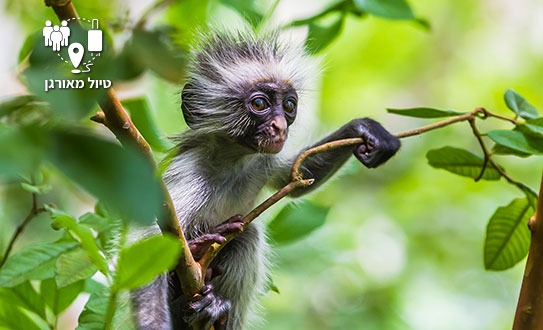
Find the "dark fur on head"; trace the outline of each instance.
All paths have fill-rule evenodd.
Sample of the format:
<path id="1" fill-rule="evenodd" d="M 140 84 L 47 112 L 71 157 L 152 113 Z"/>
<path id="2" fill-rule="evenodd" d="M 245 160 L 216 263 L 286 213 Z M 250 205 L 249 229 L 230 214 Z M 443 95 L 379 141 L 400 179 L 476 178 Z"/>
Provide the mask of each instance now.
<path id="1" fill-rule="evenodd" d="M 244 112 L 246 93 L 255 83 L 270 81 L 280 82 L 290 85 L 299 92 L 302 88 L 302 83 L 305 79 L 305 70 L 308 61 L 299 47 L 287 46 L 281 43 L 277 31 L 257 36 L 249 31 L 243 31 L 232 34 L 220 31 L 216 31 L 209 34 L 203 35 L 198 47 L 193 51 L 191 65 L 189 69 L 187 82 L 182 93 L 182 104 L 184 117 L 189 127 L 195 130 L 211 133 L 224 133 L 230 137 L 235 138 L 246 132 L 248 127 L 255 125 L 248 113 Z M 218 132 L 219 127 L 222 132 Z"/>

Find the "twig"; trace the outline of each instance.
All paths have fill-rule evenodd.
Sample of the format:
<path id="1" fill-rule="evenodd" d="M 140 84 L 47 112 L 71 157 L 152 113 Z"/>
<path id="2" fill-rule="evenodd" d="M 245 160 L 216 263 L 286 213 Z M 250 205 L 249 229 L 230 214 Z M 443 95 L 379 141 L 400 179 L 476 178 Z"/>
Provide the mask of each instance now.
<path id="1" fill-rule="evenodd" d="M 537 204 L 536 215 L 530 221 L 529 226 L 531 233 L 531 240 L 528 257 L 525 269 L 513 326 L 513 330 L 540 330 L 543 326 L 543 252 L 543 173 L 540 188 Z"/>
<path id="2" fill-rule="evenodd" d="M 9 242 L 3 257 L 0 263 L 0 269 L 4 265 L 7 260 L 9 255 L 11 252 L 16 241 L 26 227 L 36 216 L 45 211 L 45 209 L 38 207 L 37 198 L 36 194 L 32 193 L 32 205 L 31 209 L 28 214 L 20 225 L 16 229 Z"/>

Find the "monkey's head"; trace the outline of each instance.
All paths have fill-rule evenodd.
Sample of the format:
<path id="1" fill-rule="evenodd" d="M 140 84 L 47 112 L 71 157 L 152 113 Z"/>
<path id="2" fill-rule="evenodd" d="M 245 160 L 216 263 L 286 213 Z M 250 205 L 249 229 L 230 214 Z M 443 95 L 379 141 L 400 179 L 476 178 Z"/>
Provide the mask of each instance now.
<path id="1" fill-rule="evenodd" d="M 193 52 L 187 82 L 181 94 L 183 114 L 186 122 L 191 129 L 207 134 L 218 134 L 237 142 L 254 152 L 265 153 L 276 153 L 281 151 L 288 135 L 288 128 L 295 121 L 298 104 L 298 93 L 303 83 L 307 61 L 300 47 L 289 47 L 279 42 L 277 33 L 266 34 L 258 37 L 248 32 L 227 33 L 223 32 L 215 32 L 203 37 L 199 48 Z"/>

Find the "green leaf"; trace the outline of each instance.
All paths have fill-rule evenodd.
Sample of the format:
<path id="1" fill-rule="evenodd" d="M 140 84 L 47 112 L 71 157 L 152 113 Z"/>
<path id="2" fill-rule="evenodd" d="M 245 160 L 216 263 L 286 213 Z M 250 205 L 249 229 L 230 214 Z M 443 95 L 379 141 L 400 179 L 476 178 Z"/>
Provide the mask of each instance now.
<path id="1" fill-rule="evenodd" d="M 301 202 L 291 203 L 286 205 L 272 221 L 268 224 L 268 232 L 270 240 L 278 244 L 285 244 L 293 242 L 309 234 L 323 225 L 330 209 L 330 208 L 319 205 L 307 200 Z"/>
<path id="2" fill-rule="evenodd" d="M 98 269 L 104 274 L 108 274 L 108 270 L 107 263 L 103 255 L 101 254 L 91 230 L 86 224 L 78 224 L 75 218 L 65 212 L 46 206 L 47 211 L 50 212 L 53 223 L 58 227 L 66 229 L 70 234 L 73 237 L 80 242 L 81 246 Z"/>
<path id="3" fill-rule="evenodd" d="M 35 44 L 42 41 L 42 37 L 43 37 L 42 33 L 39 32 L 41 31 L 36 31 L 36 32 L 28 35 L 25 40 L 22 47 L 21 48 L 18 55 L 18 63 L 22 62 L 25 58 L 27 58 L 33 49 Z"/>
<path id="4" fill-rule="evenodd" d="M 27 183 L 21 183 L 21 187 L 25 190 L 32 193 L 42 195 L 40 194 L 45 194 L 51 190 L 52 188 L 52 186 L 48 184 L 38 185 L 39 186 L 29 184 Z"/>
<path id="5" fill-rule="evenodd" d="M 221 3 L 233 9 L 238 12 L 240 16 L 246 20 L 251 26 L 256 27 L 260 25 L 264 16 L 255 6 L 255 1 L 239 0 L 220 0 Z"/>
<path id="6" fill-rule="evenodd" d="M 534 155 L 543 155 L 543 146 L 542 139 L 529 134 L 524 134 L 523 132 L 516 130 L 494 130 L 488 132 L 488 136 L 496 143 L 507 148 L 512 149 L 519 152 Z"/>
<path id="7" fill-rule="evenodd" d="M 56 284 L 55 279 L 48 279 L 41 282 L 40 288 L 40 292 L 45 302 L 51 309 L 54 315 L 57 316 L 72 304 L 72 303 L 77 297 L 83 291 L 85 287 L 85 281 L 79 281 L 62 288 L 58 288 Z"/>
<path id="8" fill-rule="evenodd" d="M 115 280 L 115 286 L 117 290 L 124 289 L 134 289 L 142 286 L 150 282 L 157 276 L 164 273 L 174 267 L 178 260 L 181 250 L 179 239 L 169 236 L 154 236 L 138 242 L 120 251 L 119 259 L 117 269 L 117 274 Z"/>
<path id="9" fill-rule="evenodd" d="M 13 97 L 3 101 L 0 105 L 0 117 L 6 116 L 11 114 L 19 109 L 33 106 L 37 106 L 38 103 L 36 97 L 32 95 L 22 95 L 20 96 Z"/>
<path id="10" fill-rule="evenodd" d="M 127 46 L 127 50 L 131 53 L 136 62 L 143 67 L 148 68 L 165 80 L 178 84 L 183 80 L 187 63 L 187 51 L 178 47 L 173 41 L 172 36 L 173 30 L 164 28 L 151 31 L 140 29 L 133 30 L 133 35 L 131 40 Z"/>
<path id="11" fill-rule="evenodd" d="M 491 270 L 504 270 L 512 267 L 526 256 L 528 252 L 530 241 L 530 232 L 527 226 L 529 218 L 534 214 L 534 210 L 526 198 L 513 200 L 509 205 L 498 208 L 491 218 L 487 227 L 484 251 L 484 256 L 485 268 Z"/>
<path id="12" fill-rule="evenodd" d="M 456 116 L 461 115 L 466 113 L 452 111 L 454 110 L 441 110 L 432 108 L 422 107 L 416 108 L 409 108 L 403 109 L 387 108 L 387 112 L 405 116 L 420 118 L 438 118 Z"/>
<path id="13" fill-rule="evenodd" d="M 59 242 L 55 243 L 45 243 L 32 245 L 17 253 L 9 257 L 0 271 L 0 286 L 9 287 L 15 286 L 29 280 L 40 280 L 50 278 L 54 276 L 54 268 L 56 260 L 60 255 L 73 249 L 77 246 L 77 243 L 69 242 Z"/>
<path id="14" fill-rule="evenodd" d="M 84 308 L 78 319 L 78 326 L 75 330 L 101 330 L 104 328 L 105 316 L 109 301 L 109 294 L 105 287 L 102 291 L 97 292 L 90 295 L 89 299 Z"/>
<path id="15" fill-rule="evenodd" d="M 531 104 L 522 96 L 512 89 L 508 89 L 505 94 L 504 97 L 507 107 L 521 117 L 526 119 L 535 118 L 539 117 L 539 114 L 536 108 Z"/>
<path id="16" fill-rule="evenodd" d="M 108 306 L 110 296 L 107 288 L 102 286 L 101 290 L 92 293 L 83 311 L 79 316 L 77 330 L 103 330 L 105 317 Z M 118 294 L 118 299 L 116 300 L 122 303 L 117 303 L 115 316 L 114 316 L 112 329 L 133 330 L 137 330 L 133 323 L 131 315 L 128 310 L 130 304 L 126 303 L 130 298 L 127 291 Z"/>
<path id="17" fill-rule="evenodd" d="M 124 100 L 122 105 L 129 111 L 132 121 L 146 140 L 154 150 L 165 152 L 173 147 L 173 144 L 164 139 L 162 134 L 156 123 L 149 105 L 147 99 L 143 98 Z"/>
<path id="18" fill-rule="evenodd" d="M 530 134 L 537 136 L 535 137 L 543 138 L 543 118 L 537 118 L 533 119 L 530 119 L 526 120 L 524 124 L 519 126 L 519 129 L 523 132 Z"/>
<path id="19" fill-rule="evenodd" d="M 404 19 L 409 20 L 416 19 L 408 3 L 404 0 L 354 0 L 355 5 L 357 5 L 359 9 L 367 12 L 374 15 L 390 19 Z"/>
<path id="20" fill-rule="evenodd" d="M 344 20 L 345 17 L 343 13 L 340 13 L 332 20 L 325 24 L 320 21 L 311 21 L 308 25 L 308 33 L 307 38 L 305 43 L 305 47 L 310 54 L 315 54 L 321 51 L 333 41 L 339 34 L 343 26 Z"/>
<path id="21" fill-rule="evenodd" d="M 99 270 L 89 257 L 86 251 L 80 248 L 78 248 L 60 256 L 57 260 L 56 265 L 56 276 L 55 278 L 57 287 L 62 288 L 84 279 L 92 277 Z"/>
<path id="22" fill-rule="evenodd" d="M 270 291 L 280 294 L 279 288 L 278 288 L 274 282 L 272 277 L 269 274 L 266 279 L 265 288 L 264 287 L 264 292 L 268 292 Z"/>
<path id="23" fill-rule="evenodd" d="M 429 151 L 426 156 L 430 165 L 435 168 L 444 169 L 450 172 L 459 175 L 476 179 L 480 174 L 484 163 L 484 159 L 466 150 L 447 146 L 442 148 Z M 500 173 L 489 164 L 488 164 L 482 177 L 482 179 L 489 180 L 498 180 L 500 177 Z"/>
<path id="24" fill-rule="evenodd" d="M 21 309 L 7 301 L 0 301 L 0 328 L 7 329 L 13 329 L 36 330 L 41 330 L 39 326 L 24 312 Z"/>
<path id="25" fill-rule="evenodd" d="M 48 143 L 48 137 L 42 129 L 33 126 L 25 127 L 9 127 L 0 123 L 0 177 L 17 178 L 22 175 L 26 176 L 30 173 L 34 173 L 40 165 L 43 157 L 44 151 Z"/>
<path id="26" fill-rule="evenodd" d="M 0 287 L 0 301 L 4 301 L 9 302 L 9 304 L 21 307 L 38 315 L 43 319 L 46 319 L 45 308 L 45 303 L 40 295 L 36 292 L 28 280 L 20 285 L 10 288 L 4 288 Z"/>
<path id="27" fill-rule="evenodd" d="M 55 131 L 53 136 L 54 150 L 49 156 L 51 162 L 66 175 L 99 199 L 108 203 L 111 207 L 116 209 L 128 219 L 137 221 L 146 224 L 152 223 L 161 209 L 161 199 L 162 194 L 160 186 L 152 165 L 148 162 L 140 152 L 132 148 L 127 147 L 123 148 L 117 144 L 89 135 L 73 132 Z"/>

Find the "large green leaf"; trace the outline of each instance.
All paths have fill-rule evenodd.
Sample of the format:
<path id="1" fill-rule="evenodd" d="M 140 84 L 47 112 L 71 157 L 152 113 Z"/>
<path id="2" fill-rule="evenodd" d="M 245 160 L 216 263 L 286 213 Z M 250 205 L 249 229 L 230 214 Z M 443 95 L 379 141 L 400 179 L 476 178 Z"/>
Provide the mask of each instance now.
<path id="1" fill-rule="evenodd" d="M 530 241 L 530 232 L 527 226 L 529 218 L 534 214 L 534 210 L 526 198 L 513 200 L 509 205 L 503 207 L 499 207 L 493 215 L 488 223 L 484 248 L 484 260 L 486 269 L 493 270 L 502 270 L 510 268 L 524 258 L 528 252 Z"/>
<path id="2" fill-rule="evenodd" d="M 33 126 L 25 127 L 11 127 L 0 123 L 0 177 L 16 178 L 21 175 L 28 176 L 28 174 L 35 172 L 40 165 L 43 157 L 44 151 L 48 143 L 48 138 L 43 130 Z"/>
<path id="3" fill-rule="evenodd" d="M 90 258 L 86 251 L 80 248 L 78 248 L 60 256 L 57 260 L 56 265 L 56 275 L 55 279 L 58 288 L 62 288 L 84 279 L 91 278 L 98 270 L 96 266 Z"/>
<path id="4" fill-rule="evenodd" d="M 102 330 L 104 326 L 105 316 L 109 301 L 109 295 L 105 288 L 102 291 L 91 294 L 88 301 L 78 319 L 78 325 L 77 330 Z"/>
<path id="5" fill-rule="evenodd" d="M 403 109 L 387 108 L 388 112 L 400 115 L 405 116 L 420 118 L 438 118 L 445 117 L 456 116 L 464 114 L 464 113 L 451 110 L 441 110 L 432 108 L 422 107 L 416 108 L 409 108 Z"/>
<path id="6" fill-rule="evenodd" d="M 484 161 L 482 158 L 466 150 L 447 146 L 442 148 L 429 151 L 426 156 L 430 165 L 435 168 L 444 169 L 452 173 L 462 176 L 473 178 L 479 177 L 483 167 Z M 482 179 L 489 180 L 498 180 L 500 176 L 499 172 L 489 164 L 488 164 L 482 177 Z"/>
<path id="7" fill-rule="evenodd" d="M 345 17 L 343 13 L 338 13 L 331 21 L 327 20 L 325 24 L 321 20 L 317 21 L 313 21 L 309 22 L 308 27 L 308 34 L 306 39 L 305 46 L 308 52 L 312 54 L 317 53 L 322 50 L 327 46 L 338 36 L 342 29 Z"/>
<path id="8" fill-rule="evenodd" d="M 255 5 L 256 1 L 238 0 L 220 0 L 220 2 L 229 7 L 230 7 L 236 11 L 250 24 L 255 27 L 260 24 L 264 16 Z"/>
<path id="9" fill-rule="evenodd" d="M 57 316 L 72 304 L 72 303 L 77 297 L 83 291 L 85 287 L 85 281 L 81 281 L 75 282 L 69 285 L 62 288 L 57 287 L 55 279 L 48 279 L 41 282 L 40 288 L 40 292 L 46 304 L 50 307 L 53 314 Z"/>
<path id="10" fill-rule="evenodd" d="M 507 107 L 521 117 L 526 119 L 535 118 L 539 117 L 539 114 L 536 108 L 531 104 L 522 96 L 512 89 L 508 89 L 505 94 L 504 97 Z"/>
<path id="11" fill-rule="evenodd" d="M 123 105 L 129 112 L 132 120 L 140 132 L 153 149 L 158 151 L 165 152 L 171 148 L 173 144 L 166 140 L 157 125 L 154 118 L 148 102 L 145 98 L 139 98 L 135 99 L 124 100 Z"/>
<path id="12" fill-rule="evenodd" d="M 114 143 L 93 136 L 80 133 L 63 131 L 55 131 L 52 138 L 54 147 L 49 156 L 50 161 L 66 175 L 101 200 L 105 201 L 120 212 L 128 219 L 148 224 L 155 220 L 155 215 L 161 210 L 161 189 L 152 165 L 136 150 L 131 148 L 124 148 Z"/>
<path id="13" fill-rule="evenodd" d="M 76 219 L 70 215 L 60 210 L 47 206 L 46 207 L 51 215 L 53 223 L 56 227 L 61 227 L 67 230 L 70 235 L 80 242 L 81 247 L 85 250 L 90 259 L 102 273 L 107 274 L 108 270 L 107 267 L 107 263 L 103 255 L 101 254 L 91 230 L 87 225 L 77 223 Z"/>
<path id="14" fill-rule="evenodd" d="M 34 289 L 30 282 L 26 280 L 26 282 L 11 288 L 4 288 L 0 287 L 0 301 L 8 302 L 12 305 L 21 307 L 38 315 L 43 319 L 47 318 L 46 317 L 45 308 L 45 303 L 42 298 Z"/>
<path id="15" fill-rule="evenodd" d="M 488 132 L 488 136 L 497 144 L 507 148 L 512 149 L 518 152 L 527 154 L 538 155 L 543 155 L 543 140 L 539 137 L 529 134 L 525 134 L 518 130 L 494 130 Z"/>
<path id="16" fill-rule="evenodd" d="M 406 20 L 416 19 L 409 4 L 404 0 L 354 0 L 355 5 L 356 5 L 362 10 L 374 15 L 391 19 L 408 19 Z"/>
<path id="17" fill-rule="evenodd" d="M 528 134 L 532 134 L 536 136 L 536 137 L 543 138 L 543 118 L 536 118 L 534 119 L 528 119 L 524 124 L 519 126 L 522 132 L 524 129 Z"/>
<path id="18" fill-rule="evenodd" d="M 8 301 L 0 301 L 0 328 L 5 329 L 13 329 L 36 330 L 41 330 L 41 328 L 24 312 L 17 306 L 12 304 Z"/>
<path id="19" fill-rule="evenodd" d="M 150 69 L 160 77 L 166 80 L 176 84 L 180 83 L 183 79 L 187 62 L 187 56 L 186 51 L 180 48 L 173 42 L 172 35 L 173 31 L 165 29 L 158 29 L 151 31 L 138 28 L 134 30 L 132 38 L 127 45 L 126 52 L 130 52 L 131 58 L 135 60 L 137 64 Z"/>
<path id="20" fill-rule="evenodd" d="M 124 289 L 135 289 L 148 283 L 157 276 L 166 272 L 174 267 L 178 260 L 181 250 L 180 241 L 176 238 L 169 236 L 164 236 L 158 235 L 138 242 L 126 248 L 121 250 L 118 263 L 115 281 L 115 286 L 117 290 Z"/>
<path id="21" fill-rule="evenodd" d="M 97 245 L 92 231 L 87 225 L 78 223 L 72 216 L 62 211 L 46 206 L 47 210 L 50 212 L 53 223 L 56 227 L 61 227 L 67 230 L 72 237 L 79 241 L 82 248 L 87 254 L 92 262 L 97 266 L 99 270 L 105 274 L 107 273 L 107 263 L 100 251 Z"/>
<path id="22" fill-rule="evenodd" d="M 307 200 L 305 201 L 287 204 L 272 221 L 268 224 L 268 233 L 271 241 L 280 244 L 284 244 L 293 242 L 309 234 L 323 225 L 328 214 L 330 208 L 319 205 Z"/>
<path id="23" fill-rule="evenodd" d="M 75 248 L 78 243 L 70 242 L 58 242 L 56 243 L 45 243 L 32 245 L 17 253 L 9 257 L 0 271 L 0 286 L 11 287 L 15 286 L 29 280 L 38 280 L 50 278 L 54 276 L 54 269 L 57 258 L 62 254 Z"/>

